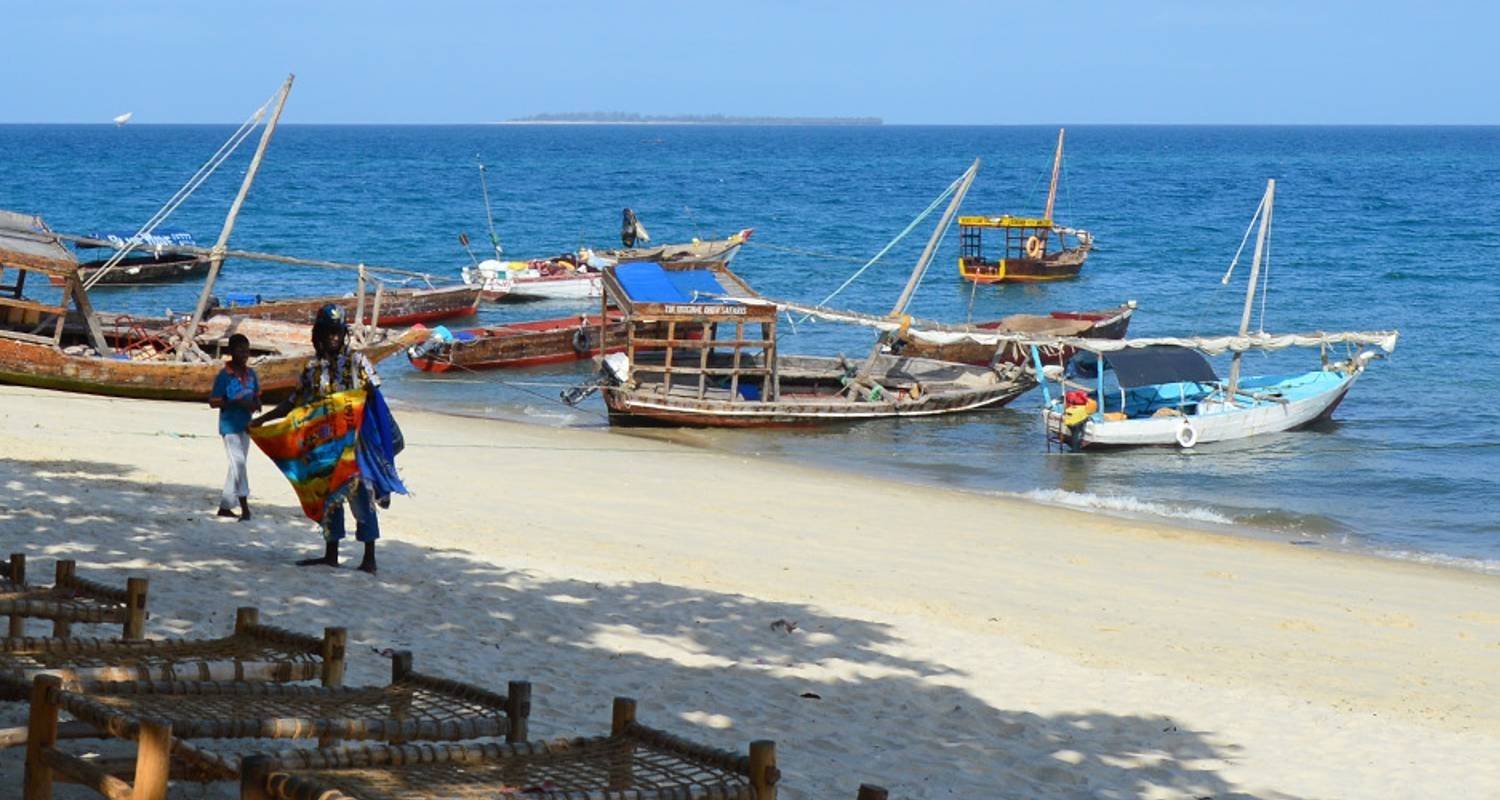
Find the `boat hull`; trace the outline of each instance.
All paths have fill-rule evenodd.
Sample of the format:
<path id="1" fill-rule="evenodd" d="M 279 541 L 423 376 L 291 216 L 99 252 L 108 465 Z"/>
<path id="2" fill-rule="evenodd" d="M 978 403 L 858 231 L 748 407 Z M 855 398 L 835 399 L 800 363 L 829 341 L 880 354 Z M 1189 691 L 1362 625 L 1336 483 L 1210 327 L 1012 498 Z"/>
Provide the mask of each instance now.
<path id="1" fill-rule="evenodd" d="M 400 289 L 383 292 L 378 323 L 382 327 L 401 327 L 438 322 L 476 315 L 481 298 L 480 290 L 469 285 L 434 289 Z M 275 320 L 303 324 L 312 324 L 319 309 L 330 302 L 342 307 L 351 319 L 358 311 L 358 298 L 338 296 L 269 301 L 250 305 L 237 305 L 219 308 L 218 312 L 249 319 Z M 373 295 L 367 295 L 363 322 L 368 325 L 374 317 Z"/>
<path id="2" fill-rule="evenodd" d="M 1007 259 L 997 262 L 959 260 L 959 276 L 968 281 L 980 284 L 1020 283 L 1048 282 L 1074 279 L 1079 275 L 1085 263 L 1089 251 L 1088 247 L 1078 247 L 1036 259 L 1027 258 Z"/>
<path id="3" fill-rule="evenodd" d="M 1203 444 L 1242 439 L 1272 433 L 1297 430 L 1329 418 L 1347 395 L 1361 372 L 1357 370 L 1344 374 L 1325 372 L 1310 373 L 1292 378 L 1311 378 L 1327 385 L 1315 392 L 1280 403 L 1259 402 L 1249 407 L 1226 408 L 1217 405 L 1210 411 L 1182 416 L 1169 416 L 1110 421 L 1092 419 L 1085 423 L 1081 435 L 1075 439 L 1079 448 L 1115 448 L 1149 446 L 1193 447 Z M 1045 428 L 1053 432 L 1062 430 L 1060 414 L 1053 408 L 1042 411 Z M 1179 436 L 1185 423 L 1193 429 L 1192 445 L 1185 444 Z M 1250 388 L 1257 379 L 1247 379 L 1245 387 Z"/>
<path id="4" fill-rule="evenodd" d="M 967 412 L 1003 406 L 1036 385 L 1029 375 L 1018 370 L 1005 377 L 986 369 L 948 364 L 922 359 L 882 356 L 883 366 L 874 375 L 876 381 L 896 390 L 902 374 L 964 371 L 959 383 L 970 382 L 972 386 L 930 389 L 917 398 L 900 389 L 893 398 L 875 401 L 855 401 L 832 395 L 798 396 L 785 392 L 778 400 L 704 399 L 672 395 L 638 388 L 615 386 L 602 388 L 611 424 L 629 426 L 721 427 L 726 428 L 796 427 L 856 422 L 893 417 L 920 417 Z M 786 359 L 804 372 L 824 371 L 826 381 L 835 382 L 846 366 L 842 359 L 798 356 Z"/>
<path id="5" fill-rule="evenodd" d="M 216 377 L 223 367 L 223 362 L 138 361 L 68 354 L 50 345 L 0 337 L 0 383 L 78 393 L 127 398 L 203 402 L 208 400 Z M 261 383 L 263 400 L 274 402 L 289 395 L 296 387 L 302 371 L 313 354 L 309 353 L 268 357 L 251 361 Z M 412 331 L 360 350 L 374 363 L 421 337 L 422 331 Z"/>
<path id="6" fill-rule="evenodd" d="M 151 257 L 139 258 L 128 258 L 103 275 L 97 282 L 98 286 L 144 285 L 170 283 L 199 278 L 207 274 L 210 264 L 209 259 L 202 257 L 158 259 Z M 85 284 L 89 283 L 97 272 L 97 268 L 89 265 L 79 267 L 79 279 Z M 62 279 L 55 276 L 50 281 L 55 285 L 62 285 Z"/>
<path id="7" fill-rule="evenodd" d="M 538 266 L 556 262 L 541 259 L 524 263 L 534 266 L 514 273 L 491 265 L 499 263 L 488 261 L 474 268 L 463 268 L 462 277 L 468 285 L 481 287 L 485 300 L 517 302 L 548 300 L 584 300 L 601 298 L 603 293 L 601 273 L 597 272 L 574 272 L 570 263 L 563 274 L 545 275 Z M 598 251 L 595 255 L 616 263 L 655 261 L 670 263 L 730 263 L 751 234 L 748 229 L 728 239 L 666 245 L 659 247 Z M 511 262 L 521 267 L 523 262 Z"/>

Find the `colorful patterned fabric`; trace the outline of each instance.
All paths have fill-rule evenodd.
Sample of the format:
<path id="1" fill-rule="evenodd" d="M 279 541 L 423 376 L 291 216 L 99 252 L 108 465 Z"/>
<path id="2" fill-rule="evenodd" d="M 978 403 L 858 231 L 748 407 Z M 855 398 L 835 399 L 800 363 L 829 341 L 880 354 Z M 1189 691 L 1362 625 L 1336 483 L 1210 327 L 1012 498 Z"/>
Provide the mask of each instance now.
<path id="1" fill-rule="evenodd" d="M 248 431 L 258 447 L 270 457 L 291 483 L 308 518 L 326 527 L 325 516 L 329 508 L 342 503 L 358 484 L 360 473 L 357 458 L 359 432 L 364 416 L 366 392 L 359 390 L 334 393 L 314 402 L 294 408 L 286 417 L 261 427 L 253 427 Z"/>

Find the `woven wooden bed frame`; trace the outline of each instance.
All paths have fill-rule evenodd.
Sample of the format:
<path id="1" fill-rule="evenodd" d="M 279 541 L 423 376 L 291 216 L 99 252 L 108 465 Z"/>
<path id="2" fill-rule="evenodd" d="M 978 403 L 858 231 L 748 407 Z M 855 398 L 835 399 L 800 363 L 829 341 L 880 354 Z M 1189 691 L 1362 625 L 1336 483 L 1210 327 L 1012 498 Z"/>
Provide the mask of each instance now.
<path id="1" fill-rule="evenodd" d="M 395 745 L 294 750 L 245 758 L 241 776 L 241 800 L 577 800 L 776 800 L 778 776 L 773 741 L 752 742 L 747 755 L 705 747 L 636 722 L 636 701 L 619 697 L 614 702 L 611 733 L 607 736 L 526 743 Z"/>
<path id="2" fill-rule="evenodd" d="M 492 737 L 524 742 L 530 710 L 530 683 L 511 682 L 506 695 L 413 671 L 411 653 L 399 652 L 393 659 L 390 686 L 354 688 L 261 683 L 148 681 L 82 683 L 72 692 L 54 675 L 39 675 L 32 686 L 23 799 L 50 800 L 55 778 L 78 782 L 113 800 L 165 800 L 169 777 L 202 782 L 239 778 L 240 754 L 213 750 L 183 740 L 319 739 L 319 746 L 332 747 L 344 738 L 399 743 L 424 740 L 454 741 Z M 122 762 L 86 761 L 57 748 L 59 714 L 64 711 L 94 729 L 96 738 L 112 737 L 136 742 L 136 755 Z M 133 776 L 133 785 L 119 774 Z M 237 750 L 255 749 L 252 743 Z"/>
<path id="3" fill-rule="evenodd" d="M 25 638 L 0 640 L 0 702 L 28 700 L 35 676 L 45 673 L 61 678 L 64 688 L 75 688 L 83 682 L 195 680 L 293 682 L 319 680 L 324 687 L 342 685 L 347 634 L 343 628 L 326 628 L 322 639 L 260 623 L 257 608 L 238 608 L 233 633 L 228 637 L 204 640 L 178 639 L 132 641 L 89 638 Z M 92 726 L 77 721 L 59 725 L 58 738 L 87 738 L 99 735 Z M 25 726 L 0 730 L 0 749 L 26 744 L 29 729 Z"/>
<path id="4" fill-rule="evenodd" d="M 124 591 L 77 576 L 75 560 L 57 560 L 55 584 L 49 588 L 26 584 L 26 555 L 12 554 L 0 582 L 0 615 L 9 617 L 8 637 L 24 638 L 26 618 L 50 619 L 53 623 L 52 637 L 57 638 L 69 637 L 72 623 L 123 625 L 122 639 L 138 640 L 144 637 L 148 581 L 144 578 L 128 578 Z"/>

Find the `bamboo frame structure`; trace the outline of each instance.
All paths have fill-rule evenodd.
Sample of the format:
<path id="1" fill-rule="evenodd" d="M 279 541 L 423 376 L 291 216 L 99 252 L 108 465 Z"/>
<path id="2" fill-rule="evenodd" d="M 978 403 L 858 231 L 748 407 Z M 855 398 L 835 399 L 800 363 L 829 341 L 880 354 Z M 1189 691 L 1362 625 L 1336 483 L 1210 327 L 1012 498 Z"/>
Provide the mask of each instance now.
<path id="1" fill-rule="evenodd" d="M 0 581 L 0 614 L 8 617 L 8 638 L 25 637 L 25 618 L 47 619 L 53 622 L 52 638 L 68 638 L 73 624 L 122 624 L 122 639 L 139 640 L 143 638 L 147 603 L 148 581 L 144 578 L 128 578 L 123 590 L 77 576 L 75 560 L 57 560 L 54 584 L 49 587 L 32 586 L 26 583 L 26 554 L 16 553 L 10 556 L 5 575 Z"/>
<path id="2" fill-rule="evenodd" d="M 773 741 L 753 741 L 747 755 L 706 747 L 636 722 L 636 702 L 628 698 L 615 698 L 609 736 L 522 743 L 368 747 L 290 751 L 246 758 L 241 773 L 241 800 L 439 800 L 523 798 L 533 800 L 776 800 L 780 775 Z"/>
<path id="3" fill-rule="evenodd" d="M 499 736 L 513 742 L 524 740 L 530 709 L 530 683 L 511 682 L 505 695 L 413 671 L 410 653 L 402 652 L 392 659 L 392 684 L 382 687 L 303 686 L 263 683 L 155 681 L 81 683 L 70 689 L 55 675 L 38 675 L 33 683 L 27 747 L 24 800 L 51 800 L 53 782 L 66 779 L 81 783 L 106 797 L 134 800 L 164 800 L 170 776 L 201 782 L 239 778 L 241 754 L 188 743 L 187 739 L 247 740 L 316 738 L 326 748 L 343 739 L 373 740 L 401 744 L 412 741 L 452 741 Z M 63 711 L 92 728 L 95 736 L 135 741 L 135 756 L 126 763 L 92 763 L 59 749 L 58 718 Z M 115 773 L 134 776 L 129 783 Z"/>

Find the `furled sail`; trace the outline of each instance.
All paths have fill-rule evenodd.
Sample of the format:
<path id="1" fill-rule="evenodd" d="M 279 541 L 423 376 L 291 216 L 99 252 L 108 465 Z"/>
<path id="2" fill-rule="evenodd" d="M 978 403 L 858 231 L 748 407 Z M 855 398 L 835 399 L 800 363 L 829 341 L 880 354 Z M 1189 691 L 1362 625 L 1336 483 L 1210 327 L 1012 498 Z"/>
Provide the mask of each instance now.
<path id="1" fill-rule="evenodd" d="M 899 318 L 836 310 L 765 298 L 734 298 L 737 302 L 775 305 L 780 310 L 791 311 L 827 320 L 861 325 L 890 333 L 900 332 L 903 337 L 933 344 L 952 344 L 968 342 L 984 345 L 1016 344 L 1023 345 L 1063 346 L 1094 352 L 1108 352 L 1159 345 L 1171 345 L 1190 348 L 1212 355 L 1253 350 L 1278 350 L 1294 347 L 1317 347 L 1340 344 L 1375 347 L 1387 353 L 1394 352 L 1399 333 L 1395 331 L 1358 332 L 1313 332 L 1286 334 L 1252 333 L 1242 336 L 1192 337 L 1158 337 L 1127 339 L 1092 339 L 1072 337 L 1040 336 L 1022 333 L 1000 332 L 963 325 L 951 325 L 912 318 Z"/>

